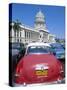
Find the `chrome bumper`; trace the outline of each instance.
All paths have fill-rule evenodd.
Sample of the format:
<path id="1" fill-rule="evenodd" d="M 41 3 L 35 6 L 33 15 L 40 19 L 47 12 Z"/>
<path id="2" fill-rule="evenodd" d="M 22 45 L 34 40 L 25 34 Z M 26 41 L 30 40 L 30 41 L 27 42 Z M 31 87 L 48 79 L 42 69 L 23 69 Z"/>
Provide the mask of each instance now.
<path id="1" fill-rule="evenodd" d="M 38 83 L 30 84 L 26 84 L 25 82 L 22 84 L 18 84 L 14 83 L 15 88 L 16 87 L 29 86 L 34 86 L 45 85 L 58 84 L 66 83 L 65 82 L 65 78 L 61 80 L 57 79 L 59 80 L 56 81 L 44 83 Z"/>

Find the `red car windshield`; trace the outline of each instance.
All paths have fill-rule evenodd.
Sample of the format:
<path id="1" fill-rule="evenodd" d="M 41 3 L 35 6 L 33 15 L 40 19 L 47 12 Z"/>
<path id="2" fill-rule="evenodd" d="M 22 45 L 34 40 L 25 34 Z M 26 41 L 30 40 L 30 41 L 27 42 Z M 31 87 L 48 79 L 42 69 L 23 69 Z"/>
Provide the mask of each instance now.
<path id="1" fill-rule="evenodd" d="M 33 54 L 37 53 L 35 54 L 41 53 L 45 53 L 45 54 L 50 52 L 50 48 L 46 46 L 47 47 L 43 46 L 30 46 L 32 47 L 28 47 L 27 54 Z"/>

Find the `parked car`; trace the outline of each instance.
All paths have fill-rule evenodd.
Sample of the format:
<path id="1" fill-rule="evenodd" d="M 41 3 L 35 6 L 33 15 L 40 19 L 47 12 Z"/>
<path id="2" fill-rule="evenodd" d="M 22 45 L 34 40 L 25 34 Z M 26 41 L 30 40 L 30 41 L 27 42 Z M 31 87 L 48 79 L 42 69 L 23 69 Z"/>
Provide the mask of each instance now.
<path id="1" fill-rule="evenodd" d="M 21 58 L 21 59 L 17 66 L 15 76 L 15 82 L 18 86 L 18 84 L 20 85 L 24 85 L 38 83 L 56 83 L 60 82 L 60 84 L 63 79 L 63 70 L 62 63 L 58 60 L 57 59 L 50 51 L 50 45 L 46 43 L 32 43 L 28 45 L 26 49 L 26 52 L 23 58 Z"/>
<path id="2" fill-rule="evenodd" d="M 25 51 L 25 47 L 23 43 L 12 43 L 12 49 L 16 50 L 20 53 L 18 54 L 20 58 L 21 55 L 22 56 L 24 56 Z M 17 53 L 17 52 L 16 51 L 16 53 Z M 15 54 L 15 53 L 14 52 L 14 54 Z"/>
<path id="3" fill-rule="evenodd" d="M 64 49 L 65 49 L 65 44 L 61 44 Z"/>
<path id="4" fill-rule="evenodd" d="M 62 60 L 60 59 L 65 59 L 65 50 L 61 44 L 57 43 L 52 43 L 51 45 L 51 49 L 53 53 L 56 57 L 57 59 Z"/>
<path id="5" fill-rule="evenodd" d="M 12 65 L 13 69 L 14 72 L 14 68 L 15 69 L 18 62 L 19 62 L 20 58 L 24 56 L 25 50 L 24 44 L 22 43 L 10 43 L 9 48 L 9 53 Z"/>

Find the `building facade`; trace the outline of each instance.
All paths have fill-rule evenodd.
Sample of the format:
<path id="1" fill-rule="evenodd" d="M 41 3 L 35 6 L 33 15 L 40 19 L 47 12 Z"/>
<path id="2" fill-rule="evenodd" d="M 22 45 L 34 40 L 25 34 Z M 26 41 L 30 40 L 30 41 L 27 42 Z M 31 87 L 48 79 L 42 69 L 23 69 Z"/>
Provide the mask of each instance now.
<path id="1" fill-rule="evenodd" d="M 44 15 L 40 10 L 36 15 L 35 17 L 34 28 L 32 28 L 28 26 L 22 24 L 21 26 L 20 24 L 20 29 L 18 30 L 14 30 L 13 25 L 14 27 L 14 23 L 11 23 L 12 27 L 10 31 L 10 42 L 17 42 L 27 44 L 25 43 L 38 42 L 43 42 L 54 43 L 55 41 L 55 36 L 51 34 L 50 33 L 47 29 L 46 25 L 45 16 Z"/>

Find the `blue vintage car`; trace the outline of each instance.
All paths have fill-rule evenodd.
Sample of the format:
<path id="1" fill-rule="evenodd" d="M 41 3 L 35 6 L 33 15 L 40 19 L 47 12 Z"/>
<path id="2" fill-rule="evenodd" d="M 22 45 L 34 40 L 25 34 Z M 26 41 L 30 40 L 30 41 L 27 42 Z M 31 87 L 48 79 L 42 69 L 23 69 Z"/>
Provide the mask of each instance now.
<path id="1" fill-rule="evenodd" d="M 65 59 L 65 50 L 62 46 L 61 44 L 57 43 L 53 43 L 49 45 L 51 45 L 51 50 L 53 53 L 57 58 L 58 59 Z"/>
<path id="2" fill-rule="evenodd" d="M 23 43 L 10 43 L 9 46 L 9 57 L 11 60 L 12 65 L 13 69 L 14 72 L 14 68 L 15 69 L 18 62 L 19 62 L 20 58 L 24 56 L 25 52 L 25 47 Z"/>
<path id="3" fill-rule="evenodd" d="M 23 43 L 10 43 L 9 46 L 10 46 L 9 49 L 10 53 L 13 58 L 16 56 L 19 56 L 17 57 L 22 56 L 23 56 L 25 52 L 25 47 Z"/>

